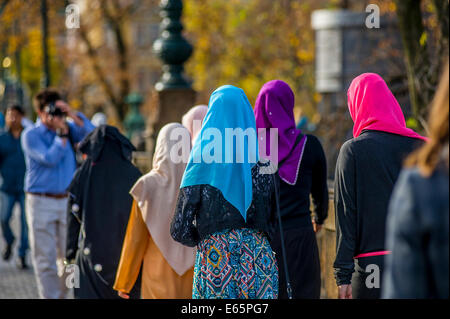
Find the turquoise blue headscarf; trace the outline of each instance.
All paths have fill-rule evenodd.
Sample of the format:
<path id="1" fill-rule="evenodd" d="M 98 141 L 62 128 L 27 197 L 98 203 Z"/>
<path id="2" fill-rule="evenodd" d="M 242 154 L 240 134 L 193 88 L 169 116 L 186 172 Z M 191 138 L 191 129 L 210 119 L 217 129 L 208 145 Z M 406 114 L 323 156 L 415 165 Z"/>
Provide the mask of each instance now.
<path id="1" fill-rule="evenodd" d="M 259 159 L 256 126 L 253 110 L 243 90 L 230 85 L 226 85 L 217 89 L 212 93 L 202 128 L 196 140 L 189 158 L 189 162 L 184 173 L 180 188 L 196 185 L 207 184 L 219 189 L 226 200 L 234 206 L 246 221 L 246 213 L 252 202 L 252 178 L 251 169 Z M 240 130 L 249 134 L 243 139 L 244 147 L 239 143 L 237 138 L 230 138 L 230 130 Z M 216 157 L 213 161 L 205 162 L 205 154 L 211 154 Z M 237 153 L 244 155 L 238 158 Z M 233 158 L 229 157 L 232 153 Z M 214 144 L 216 148 L 212 149 Z"/>

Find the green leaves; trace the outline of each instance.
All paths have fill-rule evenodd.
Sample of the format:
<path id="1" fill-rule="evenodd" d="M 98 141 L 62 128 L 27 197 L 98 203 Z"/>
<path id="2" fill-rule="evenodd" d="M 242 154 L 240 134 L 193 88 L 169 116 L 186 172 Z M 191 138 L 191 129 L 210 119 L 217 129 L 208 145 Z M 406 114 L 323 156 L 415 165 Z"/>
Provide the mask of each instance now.
<path id="1" fill-rule="evenodd" d="M 417 119 L 412 117 L 408 117 L 406 121 L 406 125 L 407 127 L 412 129 L 415 130 L 419 129 L 419 123 Z"/>

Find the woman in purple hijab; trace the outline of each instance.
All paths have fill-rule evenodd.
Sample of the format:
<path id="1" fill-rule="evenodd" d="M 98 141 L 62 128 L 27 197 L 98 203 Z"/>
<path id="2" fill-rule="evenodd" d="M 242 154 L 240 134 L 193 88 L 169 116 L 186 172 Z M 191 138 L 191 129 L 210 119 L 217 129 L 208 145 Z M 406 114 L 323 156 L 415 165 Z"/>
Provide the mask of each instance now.
<path id="1" fill-rule="evenodd" d="M 303 133 L 297 129 L 293 112 L 295 103 L 294 93 L 286 82 L 275 80 L 267 83 L 263 86 L 256 101 L 255 109 L 256 125 L 258 129 L 266 128 L 266 139 L 264 135 L 259 137 L 260 147 L 260 157 L 271 159 L 272 163 L 278 155 L 278 175 L 280 179 L 280 208 L 286 252 L 286 258 L 294 299 L 320 299 L 320 266 L 318 250 L 315 234 L 320 228 L 327 216 L 328 206 L 328 198 L 326 161 L 323 149 L 319 141 L 315 136 Z M 287 299 L 283 260 L 281 250 L 280 233 L 273 237 L 271 245 L 277 256 L 279 268 L 279 298 Z M 278 150 L 275 143 L 270 143 L 270 128 L 276 128 L 278 132 Z M 312 195 L 315 217 L 312 221 L 310 207 L 310 195 Z"/>

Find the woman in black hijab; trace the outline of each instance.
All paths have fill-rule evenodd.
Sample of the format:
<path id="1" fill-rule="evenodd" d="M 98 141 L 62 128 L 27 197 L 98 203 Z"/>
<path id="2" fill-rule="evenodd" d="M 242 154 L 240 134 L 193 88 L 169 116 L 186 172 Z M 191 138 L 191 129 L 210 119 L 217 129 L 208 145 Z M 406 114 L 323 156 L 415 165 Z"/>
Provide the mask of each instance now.
<path id="1" fill-rule="evenodd" d="M 119 298 L 113 289 L 113 285 L 120 257 L 122 244 L 125 234 L 132 203 L 132 198 L 129 194 L 130 189 L 141 175 L 139 171 L 131 162 L 131 156 L 135 148 L 115 127 L 102 125 L 90 133 L 80 145 L 80 151 L 88 157 L 76 173 L 68 190 L 70 194 L 68 213 L 68 227 L 66 259 L 70 261 L 74 259 L 80 270 L 79 288 L 75 285 L 74 292 L 75 298 L 102 299 Z M 130 294 L 130 298 L 139 298 L 139 290 L 140 284 L 138 280 Z"/>

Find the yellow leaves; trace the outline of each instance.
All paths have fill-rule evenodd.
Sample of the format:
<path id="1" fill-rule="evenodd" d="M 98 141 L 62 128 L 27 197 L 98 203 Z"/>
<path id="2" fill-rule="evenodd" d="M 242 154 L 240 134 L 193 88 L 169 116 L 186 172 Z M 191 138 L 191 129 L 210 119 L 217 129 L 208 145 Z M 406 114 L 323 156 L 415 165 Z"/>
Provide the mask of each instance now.
<path id="1" fill-rule="evenodd" d="M 298 47 L 300 44 L 299 38 L 295 34 L 291 34 L 289 38 L 290 45 L 294 47 Z"/>
<path id="2" fill-rule="evenodd" d="M 9 38 L 9 52 L 15 52 L 17 49 L 20 43 L 20 40 L 18 36 L 12 35 Z"/>
<path id="3" fill-rule="evenodd" d="M 123 124 L 121 123 L 120 123 L 116 117 L 108 117 L 108 124 L 116 127 L 119 127 Z"/>
<path id="4" fill-rule="evenodd" d="M 236 24 L 239 24 L 246 20 L 247 16 L 247 10 L 245 9 L 240 9 L 238 12 L 237 17 L 236 15 L 237 20 L 236 18 Z"/>
<path id="5" fill-rule="evenodd" d="M 301 77 L 304 73 L 304 71 L 302 67 L 296 67 L 295 70 L 295 76 L 297 77 Z"/>
<path id="6" fill-rule="evenodd" d="M 82 103 L 79 99 L 75 98 L 69 100 L 69 104 L 72 108 L 76 110 L 80 110 L 82 105 Z"/>
<path id="7" fill-rule="evenodd" d="M 424 31 L 421 36 L 419 41 L 421 46 L 424 47 L 426 45 L 427 41 L 427 35 L 426 31 Z"/>
<path id="8" fill-rule="evenodd" d="M 256 22 L 259 23 L 264 23 L 264 21 L 266 21 L 269 17 L 269 13 L 267 12 L 264 12 L 260 13 L 260 14 L 256 16 Z"/>
<path id="9" fill-rule="evenodd" d="M 208 50 L 210 46 L 210 42 L 208 38 L 206 37 L 201 37 L 197 40 L 196 45 L 196 49 L 203 50 Z"/>
<path id="10" fill-rule="evenodd" d="M 395 12 L 397 8 L 395 2 L 393 2 L 393 1 L 389 3 L 388 7 L 388 11 L 391 12 Z"/>
<path id="11" fill-rule="evenodd" d="M 321 119 L 321 114 L 319 113 L 315 113 L 311 120 L 311 122 L 315 123 L 319 123 Z"/>
<path id="12" fill-rule="evenodd" d="M 88 37 L 92 44 L 94 48 L 97 48 L 101 46 L 106 36 L 104 33 L 104 30 L 99 26 L 97 26 L 88 31 Z"/>
<path id="13" fill-rule="evenodd" d="M 323 2 L 315 0 L 294 1 L 248 0 L 185 0 L 184 18 L 186 30 L 195 48 L 194 54 L 186 66 L 187 75 L 193 79 L 195 89 L 199 91 L 199 95 L 205 96 L 222 84 L 232 84 L 243 88 L 249 99 L 253 104 L 262 85 L 269 80 L 280 79 L 290 84 L 305 114 L 311 117 L 315 111 L 315 104 L 321 100 L 321 95 L 314 95 L 314 34 L 311 29 L 309 18 L 313 10 L 323 8 Z"/>
<path id="14" fill-rule="evenodd" d="M 434 29 L 439 27 L 438 24 L 438 22 L 435 16 L 428 18 L 428 24 L 430 28 Z"/>
<path id="15" fill-rule="evenodd" d="M 410 118 L 407 118 L 406 122 L 406 126 L 409 128 L 414 129 L 418 129 L 419 125 L 419 122 L 417 121 L 418 120 L 412 117 L 408 117 Z"/>
<path id="16" fill-rule="evenodd" d="M 322 99 L 322 95 L 316 92 L 313 94 L 313 99 L 315 103 L 319 103 Z"/>
<path id="17" fill-rule="evenodd" d="M 338 8 L 340 5 L 340 1 L 342 0 L 330 0 L 328 6 L 330 8 Z"/>
<path id="18" fill-rule="evenodd" d="M 16 13 L 12 7 L 13 6 L 7 6 L 1 16 L 1 20 L 2 24 L 9 25 L 11 25 L 14 20 L 16 17 Z"/>
<path id="19" fill-rule="evenodd" d="M 240 86 L 246 93 L 249 99 L 251 104 L 254 105 L 255 100 L 258 93 L 262 85 L 261 80 L 259 79 L 255 76 L 252 75 L 246 78 L 245 78 L 241 81 L 240 82 Z"/>
<path id="20" fill-rule="evenodd" d="M 312 50 L 307 50 L 301 49 L 297 51 L 297 56 L 300 61 L 307 63 L 312 62 L 314 59 L 314 54 Z"/>
<path id="21" fill-rule="evenodd" d="M 426 11 L 430 13 L 435 13 L 435 7 L 431 1 L 426 1 L 425 5 L 424 6 Z"/>
<path id="22" fill-rule="evenodd" d="M 30 66 L 38 68 L 42 63 L 42 52 L 41 33 L 39 28 L 32 28 L 28 33 L 28 48 L 31 55 L 29 58 L 29 62 Z"/>
<path id="23" fill-rule="evenodd" d="M 292 8 L 293 10 L 297 10 L 301 8 L 301 5 L 303 5 L 303 6 L 306 4 L 301 4 L 299 0 L 298 2 L 296 1 L 295 0 L 292 4 Z"/>

